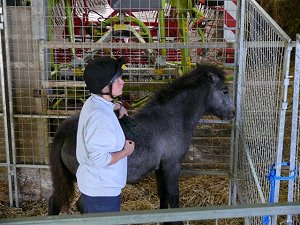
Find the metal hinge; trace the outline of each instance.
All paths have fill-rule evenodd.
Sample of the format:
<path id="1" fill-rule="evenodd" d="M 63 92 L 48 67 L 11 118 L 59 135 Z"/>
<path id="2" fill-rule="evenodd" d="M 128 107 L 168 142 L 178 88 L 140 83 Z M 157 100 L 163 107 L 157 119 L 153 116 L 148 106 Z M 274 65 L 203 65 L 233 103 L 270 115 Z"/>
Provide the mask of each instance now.
<path id="1" fill-rule="evenodd" d="M 270 194 L 269 201 L 270 203 L 274 203 L 275 185 L 275 181 L 278 180 L 284 181 L 295 180 L 298 176 L 298 168 L 295 166 L 293 170 L 294 171 L 290 171 L 291 176 L 276 176 L 276 167 L 275 163 L 272 163 L 271 167 L 270 165 L 270 171 L 268 175 L 265 177 L 269 180 L 270 184 Z M 270 223 L 270 216 L 263 216 L 262 219 L 262 223 L 265 225 L 271 224 Z M 290 163 L 286 162 L 282 162 L 281 165 L 282 166 L 290 166 Z"/>

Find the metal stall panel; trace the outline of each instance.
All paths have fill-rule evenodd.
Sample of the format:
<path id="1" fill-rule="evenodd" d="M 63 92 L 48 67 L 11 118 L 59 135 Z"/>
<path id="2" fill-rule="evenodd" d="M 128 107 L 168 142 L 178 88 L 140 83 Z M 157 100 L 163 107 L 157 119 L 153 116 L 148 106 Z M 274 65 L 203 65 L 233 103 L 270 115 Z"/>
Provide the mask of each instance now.
<path id="1" fill-rule="evenodd" d="M 288 176 L 294 179 L 289 179 L 288 192 L 288 202 L 296 201 L 300 201 L 300 179 L 299 175 L 300 157 L 300 125 L 299 98 L 300 76 L 300 34 L 297 34 L 296 39 L 295 61 L 294 82 L 293 102 L 292 119 L 291 142 L 290 149 L 291 147 L 290 154 L 290 168 Z M 287 224 L 300 224 L 300 214 L 293 216 L 292 218 L 290 214 L 287 219 Z"/>
<path id="2" fill-rule="evenodd" d="M 239 42 L 239 66 L 237 104 L 236 135 L 236 180 L 238 198 L 241 203 L 247 203 L 274 202 L 278 201 L 279 191 L 279 180 L 276 180 L 270 188 L 270 170 L 276 173 L 276 176 L 280 176 L 282 157 L 285 117 L 287 102 L 287 94 L 289 77 L 288 73 L 290 49 L 290 39 L 284 32 L 254 0 L 241 1 L 241 13 L 240 24 L 241 30 Z M 262 218 L 249 218 L 248 224 L 262 224 Z M 271 218 L 267 217 L 264 219 L 268 220 Z"/>
<path id="3" fill-rule="evenodd" d="M 67 116 L 79 110 L 88 95 L 82 77 L 84 67 L 90 59 L 105 55 L 117 57 L 122 56 L 126 58 L 126 67 L 124 71 L 124 77 L 126 81 L 125 89 L 122 99 L 130 111 L 134 111 L 143 104 L 146 98 L 166 82 L 192 69 L 196 63 L 203 62 L 216 63 L 223 67 L 226 62 L 226 48 L 234 49 L 234 44 L 226 42 L 224 38 L 224 1 L 214 1 L 214 4 L 207 5 L 191 1 L 147 1 L 137 6 L 132 5 L 130 9 L 126 8 L 127 0 L 120 5 L 98 0 L 87 1 L 48 1 L 48 23 L 49 41 L 40 44 L 40 48 L 49 53 L 47 57 L 49 67 L 45 68 L 44 74 L 48 74 L 42 82 L 41 95 L 46 101 L 45 109 L 48 115 L 63 115 Z M 195 138 L 185 161 L 185 165 L 193 163 L 192 169 L 198 168 L 215 171 L 224 174 L 228 173 L 229 163 L 230 134 L 231 124 L 209 117 L 203 120 L 196 131 Z M 229 76 L 233 77 L 233 69 L 229 68 Z M 54 123 L 61 123 L 60 119 Z"/>
<path id="4" fill-rule="evenodd" d="M 41 1 L 31 1 L 31 6 L 26 6 L 29 1 L 24 1 L 24 6 L 20 5 L 21 1 L 15 2 L 8 1 L 8 5 L 3 0 L 5 13 L 4 17 L 5 23 L 6 62 L 7 68 L 6 74 L 7 80 L 7 90 L 8 94 L 5 101 L 9 103 L 9 129 L 10 133 L 9 137 L 10 147 L 10 176 L 13 180 L 13 200 L 15 205 L 19 207 L 19 198 L 23 199 L 29 199 L 33 196 L 32 200 L 42 198 L 39 194 L 42 184 L 41 177 L 43 173 L 41 169 L 36 171 L 36 168 L 44 168 L 48 162 L 49 143 L 48 118 L 42 110 L 42 100 L 39 96 L 40 84 L 40 69 L 38 44 L 45 34 L 42 28 L 45 26 L 43 23 L 45 16 L 41 16 L 44 12 L 43 7 L 38 7 L 43 5 Z M 34 185 L 38 187 L 38 191 L 32 188 Z M 29 191 L 23 196 L 24 190 Z M 34 9 L 34 2 L 38 3 Z M 27 184 L 27 186 L 22 186 L 19 184 Z"/>
<path id="5" fill-rule="evenodd" d="M 43 153 L 48 152 L 47 148 L 49 144 L 48 137 L 48 129 L 47 120 L 43 120 L 43 105 L 42 100 L 38 95 L 40 88 L 40 78 L 41 72 L 40 70 L 38 45 L 40 37 L 35 36 L 37 31 L 33 21 L 40 21 L 36 14 L 33 18 L 32 7 L 21 6 L 11 7 L 7 7 L 8 24 L 10 24 L 10 36 L 9 40 L 11 55 L 10 59 L 12 79 L 12 93 L 13 110 L 15 126 L 15 130 L 16 154 L 17 164 L 46 164 L 46 159 Z"/>
<path id="6" fill-rule="evenodd" d="M 196 62 L 212 62 L 222 65 L 226 62 L 225 51 L 229 45 L 232 49 L 233 44 L 224 42 L 223 33 L 223 6 L 216 0 L 215 5 L 209 6 L 198 3 L 189 7 L 184 3 L 180 4 L 168 1 L 161 3 L 161 10 L 156 4 L 144 6 L 134 7 L 130 10 L 125 8 L 113 8 L 105 1 L 77 1 L 76 3 L 61 1 L 48 5 L 49 19 L 49 41 L 40 44 L 40 48 L 49 51 L 50 69 L 44 73 L 49 75 L 42 82 L 42 95 L 47 101 L 48 105 L 45 107 L 48 115 L 69 115 L 79 110 L 88 95 L 82 77 L 84 67 L 91 58 L 107 55 L 117 57 L 124 56 L 126 60 L 126 68 L 124 74 L 126 81 L 125 90 L 122 99 L 131 111 L 135 111 L 144 102 L 145 98 L 167 81 L 181 75 L 194 66 Z M 188 156 L 185 161 L 186 165 L 192 162 L 199 168 L 220 170 L 222 172 L 228 170 L 229 159 L 230 133 L 231 125 L 218 120 L 207 119 L 201 122 Z M 229 70 L 231 76 L 234 70 Z M 207 132 L 211 129 L 215 132 Z"/>
<path id="7" fill-rule="evenodd" d="M 116 57 L 124 56 L 127 60 L 124 75 L 127 84 L 122 99 L 130 111 L 134 112 L 150 94 L 166 82 L 190 70 L 199 62 L 206 62 L 218 64 L 223 67 L 226 63 L 226 49 L 235 47 L 233 43 L 227 42 L 224 38 L 224 1 L 214 1 L 208 5 L 193 1 L 192 6 L 187 1 L 156 1 L 162 4 L 148 4 L 130 8 L 113 6 L 102 0 L 68 0 L 48 1 L 32 0 L 30 1 L 19 1 L 27 4 L 5 5 L 7 29 L 7 41 L 8 46 L 7 67 L 11 87 L 9 100 L 11 104 L 11 149 L 13 161 L 9 165 L 16 170 L 15 199 L 27 200 L 31 198 L 37 199 L 50 193 L 51 184 L 45 187 L 43 181 L 49 181 L 48 166 L 48 157 L 53 135 L 57 127 L 66 117 L 79 111 L 88 95 L 82 77 L 85 65 L 93 58 L 105 55 Z M 189 169 L 200 169 L 228 175 L 231 124 L 207 116 L 200 123 L 185 163 Z M 233 78 L 233 68 L 228 68 L 229 78 Z"/>

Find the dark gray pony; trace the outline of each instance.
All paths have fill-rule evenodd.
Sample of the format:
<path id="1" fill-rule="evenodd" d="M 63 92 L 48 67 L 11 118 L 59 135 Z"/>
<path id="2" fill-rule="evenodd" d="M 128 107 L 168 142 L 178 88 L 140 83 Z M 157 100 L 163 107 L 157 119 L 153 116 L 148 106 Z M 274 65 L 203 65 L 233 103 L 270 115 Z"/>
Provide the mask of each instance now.
<path id="1" fill-rule="evenodd" d="M 125 134 L 126 138 L 135 141 L 135 151 L 128 158 L 128 182 L 131 183 L 138 181 L 151 172 L 155 171 L 157 182 L 157 188 L 160 199 L 160 208 L 179 208 L 179 192 L 178 179 L 181 167 L 181 163 L 185 156 L 189 148 L 196 127 L 201 117 L 206 114 L 211 114 L 227 120 L 233 119 L 235 112 L 235 108 L 229 96 L 228 88 L 225 83 L 225 72 L 221 69 L 213 65 L 198 65 L 195 69 L 188 74 L 184 75 L 170 83 L 153 95 L 145 106 L 140 109 L 136 114 L 131 117 L 124 117 L 120 121 Z M 58 127 L 53 140 L 50 156 L 50 160 L 53 184 L 53 194 L 49 200 L 49 215 L 54 215 L 59 214 L 62 206 L 66 206 L 70 203 L 74 190 L 75 175 L 78 165 L 75 152 L 76 146 L 76 135 L 79 115 L 75 115 L 66 120 Z M 82 203 L 80 198 L 76 205 L 82 210 Z M 180 221 L 173 224 L 182 224 Z"/>

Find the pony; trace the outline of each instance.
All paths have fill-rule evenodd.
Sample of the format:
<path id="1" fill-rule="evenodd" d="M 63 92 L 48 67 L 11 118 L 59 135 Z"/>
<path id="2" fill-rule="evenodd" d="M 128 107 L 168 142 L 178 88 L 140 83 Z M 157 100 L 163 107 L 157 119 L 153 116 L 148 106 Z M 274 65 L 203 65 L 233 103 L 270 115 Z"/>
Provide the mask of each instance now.
<path id="1" fill-rule="evenodd" d="M 128 158 L 128 174 L 127 183 L 134 183 L 139 181 L 151 172 L 155 171 L 157 183 L 157 192 L 160 199 L 160 208 L 179 208 L 179 189 L 178 180 L 181 168 L 181 163 L 189 149 L 195 129 L 201 117 L 208 114 L 213 115 L 225 120 L 230 120 L 234 118 L 235 114 L 235 107 L 230 97 L 228 87 L 226 84 L 226 74 L 223 69 L 211 64 L 197 64 L 196 68 L 190 72 L 170 82 L 150 96 L 148 102 L 133 115 L 129 117 L 125 116 L 119 120 L 127 139 L 135 141 L 135 151 Z M 76 139 L 79 114 L 75 114 L 62 122 L 60 126 L 58 127 L 53 139 L 50 155 L 50 164 L 52 176 L 53 189 L 53 193 L 49 200 L 48 215 L 55 215 L 59 214 L 63 206 L 67 206 L 71 202 L 74 191 L 74 184 L 76 181 L 76 171 L 78 167 L 78 163 L 76 159 Z M 77 200 L 77 206 L 80 212 L 83 212 L 82 199 Z M 182 224 L 182 222 L 174 222 L 173 224 Z"/>

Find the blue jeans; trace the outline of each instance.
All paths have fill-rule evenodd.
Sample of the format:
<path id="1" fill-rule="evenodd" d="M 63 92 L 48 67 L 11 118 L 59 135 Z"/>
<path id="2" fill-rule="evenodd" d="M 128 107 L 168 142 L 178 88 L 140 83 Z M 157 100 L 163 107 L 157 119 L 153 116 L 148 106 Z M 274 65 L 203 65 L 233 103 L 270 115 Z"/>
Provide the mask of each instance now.
<path id="1" fill-rule="evenodd" d="M 106 212 L 116 212 L 120 211 L 121 201 L 121 194 L 117 196 L 95 196 L 97 197 L 88 196 L 84 194 L 82 194 L 84 202 L 84 212 L 87 213 Z"/>

